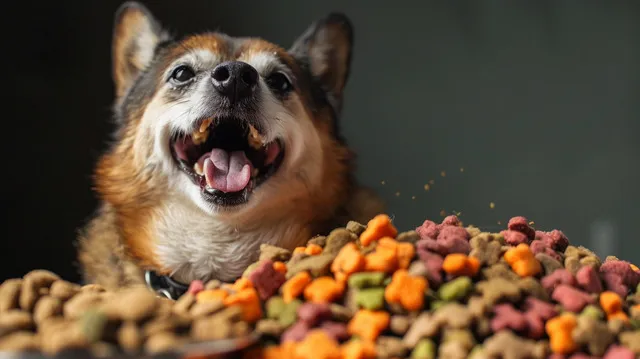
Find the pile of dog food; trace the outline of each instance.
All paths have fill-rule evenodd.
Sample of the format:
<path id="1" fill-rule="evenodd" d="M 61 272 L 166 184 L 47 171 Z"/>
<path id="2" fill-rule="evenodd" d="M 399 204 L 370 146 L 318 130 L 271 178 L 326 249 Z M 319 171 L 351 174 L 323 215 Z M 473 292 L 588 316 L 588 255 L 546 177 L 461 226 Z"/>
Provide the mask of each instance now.
<path id="1" fill-rule="evenodd" d="M 174 302 L 156 296 L 147 288 L 131 288 L 112 293 L 96 285 L 80 286 L 65 281 L 49 271 L 36 270 L 19 279 L 6 280 L 0 287 L 0 351 L 38 351 L 49 354 L 87 347 L 97 356 L 116 351 L 131 353 L 157 353 L 171 351 L 190 343 L 260 335 L 259 345 L 245 355 L 257 358 L 312 358 L 323 359 L 408 358 L 417 359 L 440 358 L 503 358 L 507 359 L 580 358 L 632 359 L 640 357 L 640 270 L 630 263 L 610 256 L 603 261 L 586 248 L 571 246 L 562 231 L 536 231 L 523 216 L 510 219 L 507 229 L 499 233 L 487 233 L 473 227 L 463 227 L 458 218 L 450 215 L 439 224 L 428 220 L 414 231 L 399 233 L 388 216 L 380 214 L 365 225 L 353 222 L 324 236 L 312 238 L 306 246 L 291 251 L 263 244 L 259 259 L 234 283 L 193 281 L 187 293 Z"/>

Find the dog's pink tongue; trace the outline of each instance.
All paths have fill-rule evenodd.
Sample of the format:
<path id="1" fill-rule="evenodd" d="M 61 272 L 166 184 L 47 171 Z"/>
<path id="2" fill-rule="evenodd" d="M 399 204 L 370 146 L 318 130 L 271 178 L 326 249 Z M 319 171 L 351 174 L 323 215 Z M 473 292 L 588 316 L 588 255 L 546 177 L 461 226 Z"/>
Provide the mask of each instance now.
<path id="1" fill-rule="evenodd" d="M 219 190 L 226 193 L 231 192 L 237 192 L 242 190 L 249 184 L 251 173 L 251 164 L 243 151 L 228 152 L 221 149 L 213 149 L 209 157 L 204 161 L 204 173 L 206 181 L 209 187 Z"/>

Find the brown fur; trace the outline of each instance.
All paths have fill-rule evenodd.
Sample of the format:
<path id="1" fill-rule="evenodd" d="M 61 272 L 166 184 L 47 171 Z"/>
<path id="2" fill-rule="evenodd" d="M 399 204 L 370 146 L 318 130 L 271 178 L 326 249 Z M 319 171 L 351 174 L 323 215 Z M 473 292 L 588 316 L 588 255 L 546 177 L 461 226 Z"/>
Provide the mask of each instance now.
<path id="1" fill-rule="evenodd" d="M 79 259 L 87 281 L 113 288 L 142 282 L 144 268 L 167 274 L 169 269 L 163 267 L 154 252 L 154 238 L 151 230 L 157 214 L 156 209 L 163 206 L 169 188 L 165 177 L 157 175 L 157 170 L 145 162 L 153 149 L 152 139 L 139 135 L 141 118 L 150 98 L 145 98 L 121 111 L 127 114 L 114 146 L 100 158 L 95 171 L 95 189 L 103 203 L 97 214 L 81 233 L 79 240 Z M 320 191 L 309 191 L 304 203 L 268 203 L 261 207 L 266 218 L 270 212 L 268 208 L 289 208 L 297 223 L 291 231 L 300 243 L 319 233 L 324 233 L 352 219 L 364 222 L 384 210 L 381 201 L 368 190 L 360 187 L 352 179 L 353 153 L 337 138 L 333 128 L 334 114 L 327 104 L 319 108 L 306 108 L 308 117 L 312 119 L 319 134 L 324 152 L 323 186 Z M 137 38 L 131 37 L 132 29 L 157 26 L 145 14 L 141 7 L 119 14 L 114 35 L 114 75 L 117 103 L 121 103 L 140 72 L 145 69 L 144 56 L 136 55 Z M 230 59 L 266 51 L 274 52 L 302 78 L 303 70 L 289 52 L 264 40 L 252 39 L 233 49 L 217 34 L 202 34 L 189 37 L 176 46 L 169 49 L 165 59 L 175 58 L 188 49 L 209 49 Z M 326 68 L 311 64 L 311 71 L 333 89 L 336 96 L 340 96 L 347 69 L 335 79 L 327 79 Z M 311 96 L 310 85 L 301 86 L 299 95 L 304 100 Z M 244 223 L 240 220 L 241 228 L 267 223 L 264 217 L 260 222 Z M 350 56 L 342 50 L 338 49 L 338 56 Z M 160 41 L 164 37 L 160 34 L 153 41 Z"/>

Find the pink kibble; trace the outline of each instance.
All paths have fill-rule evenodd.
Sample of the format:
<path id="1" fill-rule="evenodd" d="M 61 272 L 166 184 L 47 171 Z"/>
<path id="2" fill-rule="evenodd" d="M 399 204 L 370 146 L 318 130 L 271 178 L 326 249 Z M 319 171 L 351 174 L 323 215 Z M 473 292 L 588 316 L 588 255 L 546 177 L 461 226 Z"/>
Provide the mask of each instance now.
<path id="1" fill-rule="evenodd" d="M 491 322 L 491 329 L 495 332 L 508 328 L 515 331 L 522 331 L 527 328 L 527 322 L 523 314 L 515 309 L 513 307 L 511 304 L 499 304 L 494 307 L 494 311 L 495 315 Z"/>
<path id="2" fill-rule="evenodd" d="M 200 280 L 193 280 L 190 284 L 188 288 L 187 292 L 193 295 L 195 295 L 199 293 L 200 291 L 204 290 L 204 283 Z"/>
<path id="3" fill-rule="evenodd" d="M 621 346 L 615 345 L 611 345 L 607 351 L 604 355 L 602 359 L 634 359 L 635 357 L 634 352 L 629 349 Z"/>
<path id="4" fill-rule="evenodd" d="M 586 305 L 594 302 L 594 299 L 588 294 L 584 292 L 565 284 L 559 284 L 555 289 L 552 295 L 552 299 L 560 303 L 566 310 L 574 312 L 580 312 Z"/>
<path id="5" fill-rule="evenodd" d="M 542 240 L 541 239 L 537 239 L 533 241 L 532 241 L 530 245 L 530 249 L 534 254 L 543 253 L 561 262 L 562 261 L 562 257 L 559 253 L 554 250 L 546 243 Z"/>
<path id="6" fill-rule="evenodd" d="M 527 333 L 528 337 L 534 339 L 538 339 L 544 336 L 545 332 L 544 324 L 540 316 L 535 313 L 531 311 L 524 313 L 524 318 L 527 324 Z"/>
<path id="7" fill-rule="evenodd" d="M 615 273 L 605 273 L 602 275 L 602 279 L 606 286 L 607 290 L 614 292 L 622 297 L 626 297 L 629 291 L 628 287 L 623 284 L 623 280 L 621 276 Z"/>
<path id="8" fill-rule="evenodd" d="M 623 284 L 628 287 L 635 288 L 640 282 L 640 273 L 636 272 L 631 268 L 631 264 L 629 262 L 620 260 L 607 260 L 602 264 L 600 268 L 600 272 L 608 274 L 613 273 L 617 274 L 621 276 L 623 281 Z"/>
<path id="9" fill-rule="evenodd" d="M 528 245 L 528 238 L 524 233 L 512 230 L 504 230 L 500 232 L 502 233 L 501 234 L 504 238 L 506 243 L 513 246 L 516 246 L 523 243 L 527 243 Z"/>
<path id="10" fill-rule="evenodd" d="M 588 355 L 584 353 L 577 353 L 570 356 L 569 359 L 598 359 L 598 357 Z"/>
<path id="11" fill-rule="evenodd" d="M 426 239 L 430 238 L 434 239 L 437 238 L 439 232 L 438 225 L 434 222 L 429 220 L 425 220 L 421 226 L 416 228 L 416 232 L 417 232 L 421 239 Z"/>
<path id="12" fill-rule="evenodd" d="M 510 219 L 507 226 L 509 230 L 514 231 L 520 232 L 526 235 L 529 241 L 535 240 L 535 230 L 529 225 L 528 221 L 525 217 L 519 216 L 518 217 L 514 217 Z"/>
<path id="13" fill-rule="evenodd" d="M 320 325 L 320 329 L 324 331 L 327 335 L 331 337 L 337 341 L 345 340 L 349 338 L 349 334 L 347 330 L 347 326 L 343 323 L 336 322 L 330 321 L 325 321 Z"/>
<path id="14" fill-rule="evenodd" d="M 264 260 L 259 264 L 257 268 L 252 271 L 248 277 L 249 280 L 257 291 L 261 300 L 266 300 L 275 294 L 286 280 L 285 275 L 273 268 L 273 261 L 269 260 Z"/>
<path id="15" fill-rule="evenodd" d="M 458 217 L 454 215 L 449 215 L 442 220 L 441 226 L 458 226 L 460 225 L 460 221 Z"/>
<path id="16" fill-rule="evenodd" d="M 297 310 L 297 314 L 300 321 L 304 321 L 309 327 L 313 327 L 326 319 L 331 318 L 332 313 L 328 304 L 324 303 L 315 303 L 307 302 L 300 306 Z"/>
<path id="17" fill-rule="evenodd" d="M 290 342 L 290 341 L 297 342 L 302 341 L 306 336 L 310 330 L 310 327 L 306 323 L 302 321 L 298 321 L 286 330 L 283 334 L 281 338 L 281 343 Z"/>
<path id="18" fill-rule="evenodd" d="M 445 240 L 451 238 L 466 240 L 469 240 L 469 235 L 466 229 L 461 227 L 455 226 L 445 226 L 440 229 L 437 239 L 439 241 Z"/>
<path id="19" fill-rule="evenodd" d="M 558 315 L 557 311 L 553 305 L 547 302 L 538 299 L 534 297 L 528 297 L 525 301 L 524 307 L 527 312 L 532 312 L 543 320 L 545 321 L 549 319 Z"/>
<path id="20" fill-rule="evenodd" d="M 576 274 L 576 280 L 579 286 L 586 291 L 592 293 L 598 293 L 602 292 L 602 284 L 597 272 L 593 266 L 586 265 L 580 268 Z"/>
<path id="21" fill-rule="evenodd" d="M 573 275 L 569 271 L 565 269 L 557 269 L 552 273 L 542 278 L 540 282 L 543 287 L 549 293 L 553 292 L 556 287 L 561 284 L 565 284 L 570 286 L 574 286 L 577 284 L 575 279 Z"/>
<path id="22" fill-rule="evenodd" d="M 437 254 L 421 248 L 418 248 L 417 252 L 419 257 L 424 264 L 427 270 L 427 278 L 429 279 L 430 283 L 437 286 L 442 283 L 442 273 L 443 257 Z"/>
<path id="23" fill-rule="evenodd" d="M 568 247 L 569 243 L 569 241 L 562 231 L 558 230 L 551 230 L 553 231 L 546 233 L 551 237 L 552 243 L 551 247 L 556 250 L 558 251 L 562 251 L 562 252 Z"/>

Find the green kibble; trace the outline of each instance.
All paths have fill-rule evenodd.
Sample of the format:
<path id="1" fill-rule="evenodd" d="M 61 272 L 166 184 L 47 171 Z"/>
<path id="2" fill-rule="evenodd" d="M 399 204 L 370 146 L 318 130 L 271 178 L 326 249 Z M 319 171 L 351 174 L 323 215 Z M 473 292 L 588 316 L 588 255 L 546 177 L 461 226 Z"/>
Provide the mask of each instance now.
<path id="1" fill-rule="evenodd" d="M 473 347 L 468 356 L 469 359 L 475 359 L 476 357 L 480 358 L 484 358 L 484 349 L 482 345 L 477 345 Z"/>
<path id="2" fill-rule="evenodd" d="M 425 338 L 420 340 L 416 345 L 414 349 L 411 354 L 412 359 L 435 359 L 435 345 L 433 341 Z"/>
<path id="3" fill-rule="evenodd" d="M 602 320 L 604 316 L 604 313 L 597 306 L 593 305 L 587 305 L 582 311 L 580 314 L 582 316 L 586 316 L 596 320 Z"/>
<path id="4" fill-rule="evenodd" d="M 638 319 L 630 319 L 630 323 L 632 327 L 636 330 L 640 330 L 640 320 Z"/>
<path id="5" fill-rule="evenodd" d="M 384 287 L 385 286 L 387 286 L 391 283 L 392 279 L 391 277 L 387 277 L 383 282 Z"/>
<path id="6" fill-rule="evenodd" d="M 356 273 L 349 276 L 348 283 L 349 286 L 361 289 L 371 287 L 376 287 L 382 285 L 385 278 L 385 272 L 362 272 L 360 273 Z"/>
<path id="7" fill-rule="evenodd" d="M 87 341 L 91 343 L 99 341 L 102 337 L 102 335 L 107 324 L 108 320 L 107 316 L 103 313 L 99 311 L 93 310 L 89 310 L 83 314 L 81 321 L 81 325 L 82 331 Z"/>
<path id="8" fill-rule="evenodd" d="M 302 303 L 300 300 L 296 299 L 291 302 L 292 303 L 287 304 L 280 314 L 279 319 L 280 324 L 286 328 L 292 325 L 297 319 L 297 309 Z"/>
<path id="9" fill-rule="evenodd" d="M 384 288 L 370 288 L 366 289 L 362 289 L 357 291 L 355 295 L 355 301 L 357 305 L 363 308 L 370 310 L 375 310 L 382 309 L 384 305 Z"/>
<path id="10" fill-rule="evenodd" d="M 431 310 L 434 311 L 444 306 L 444 305 L 449 304 L 445 301 L 439 300 L 435 300 L 437 301 L 432 301 L 430 307 Z"/>
<path id="11" fill-rule="evenodd" d="M 278 296 L 274 296 L 267 301 L 265 305 L 267 314 L 267 318 L 272 319 L 278 319 L 281 315 L 287 305 L 284 301 L 282 297 Z"/>
<path id="12" fill-rule="evenodd" d="M 472 280 L 468 277 L 459 277 L 448 283 L 444 284 L 440 287 L 438 291 L 438 295 L 442 300 L 449 301 L 458 300 L 462 298 L 467 295 L 472 286 Z"/>
<path id="13" fill-rule="evenodd" d="M 639 295 L 640 295 L 640 283 L 639 283 L 636 288 L 636 294 Z"/>

